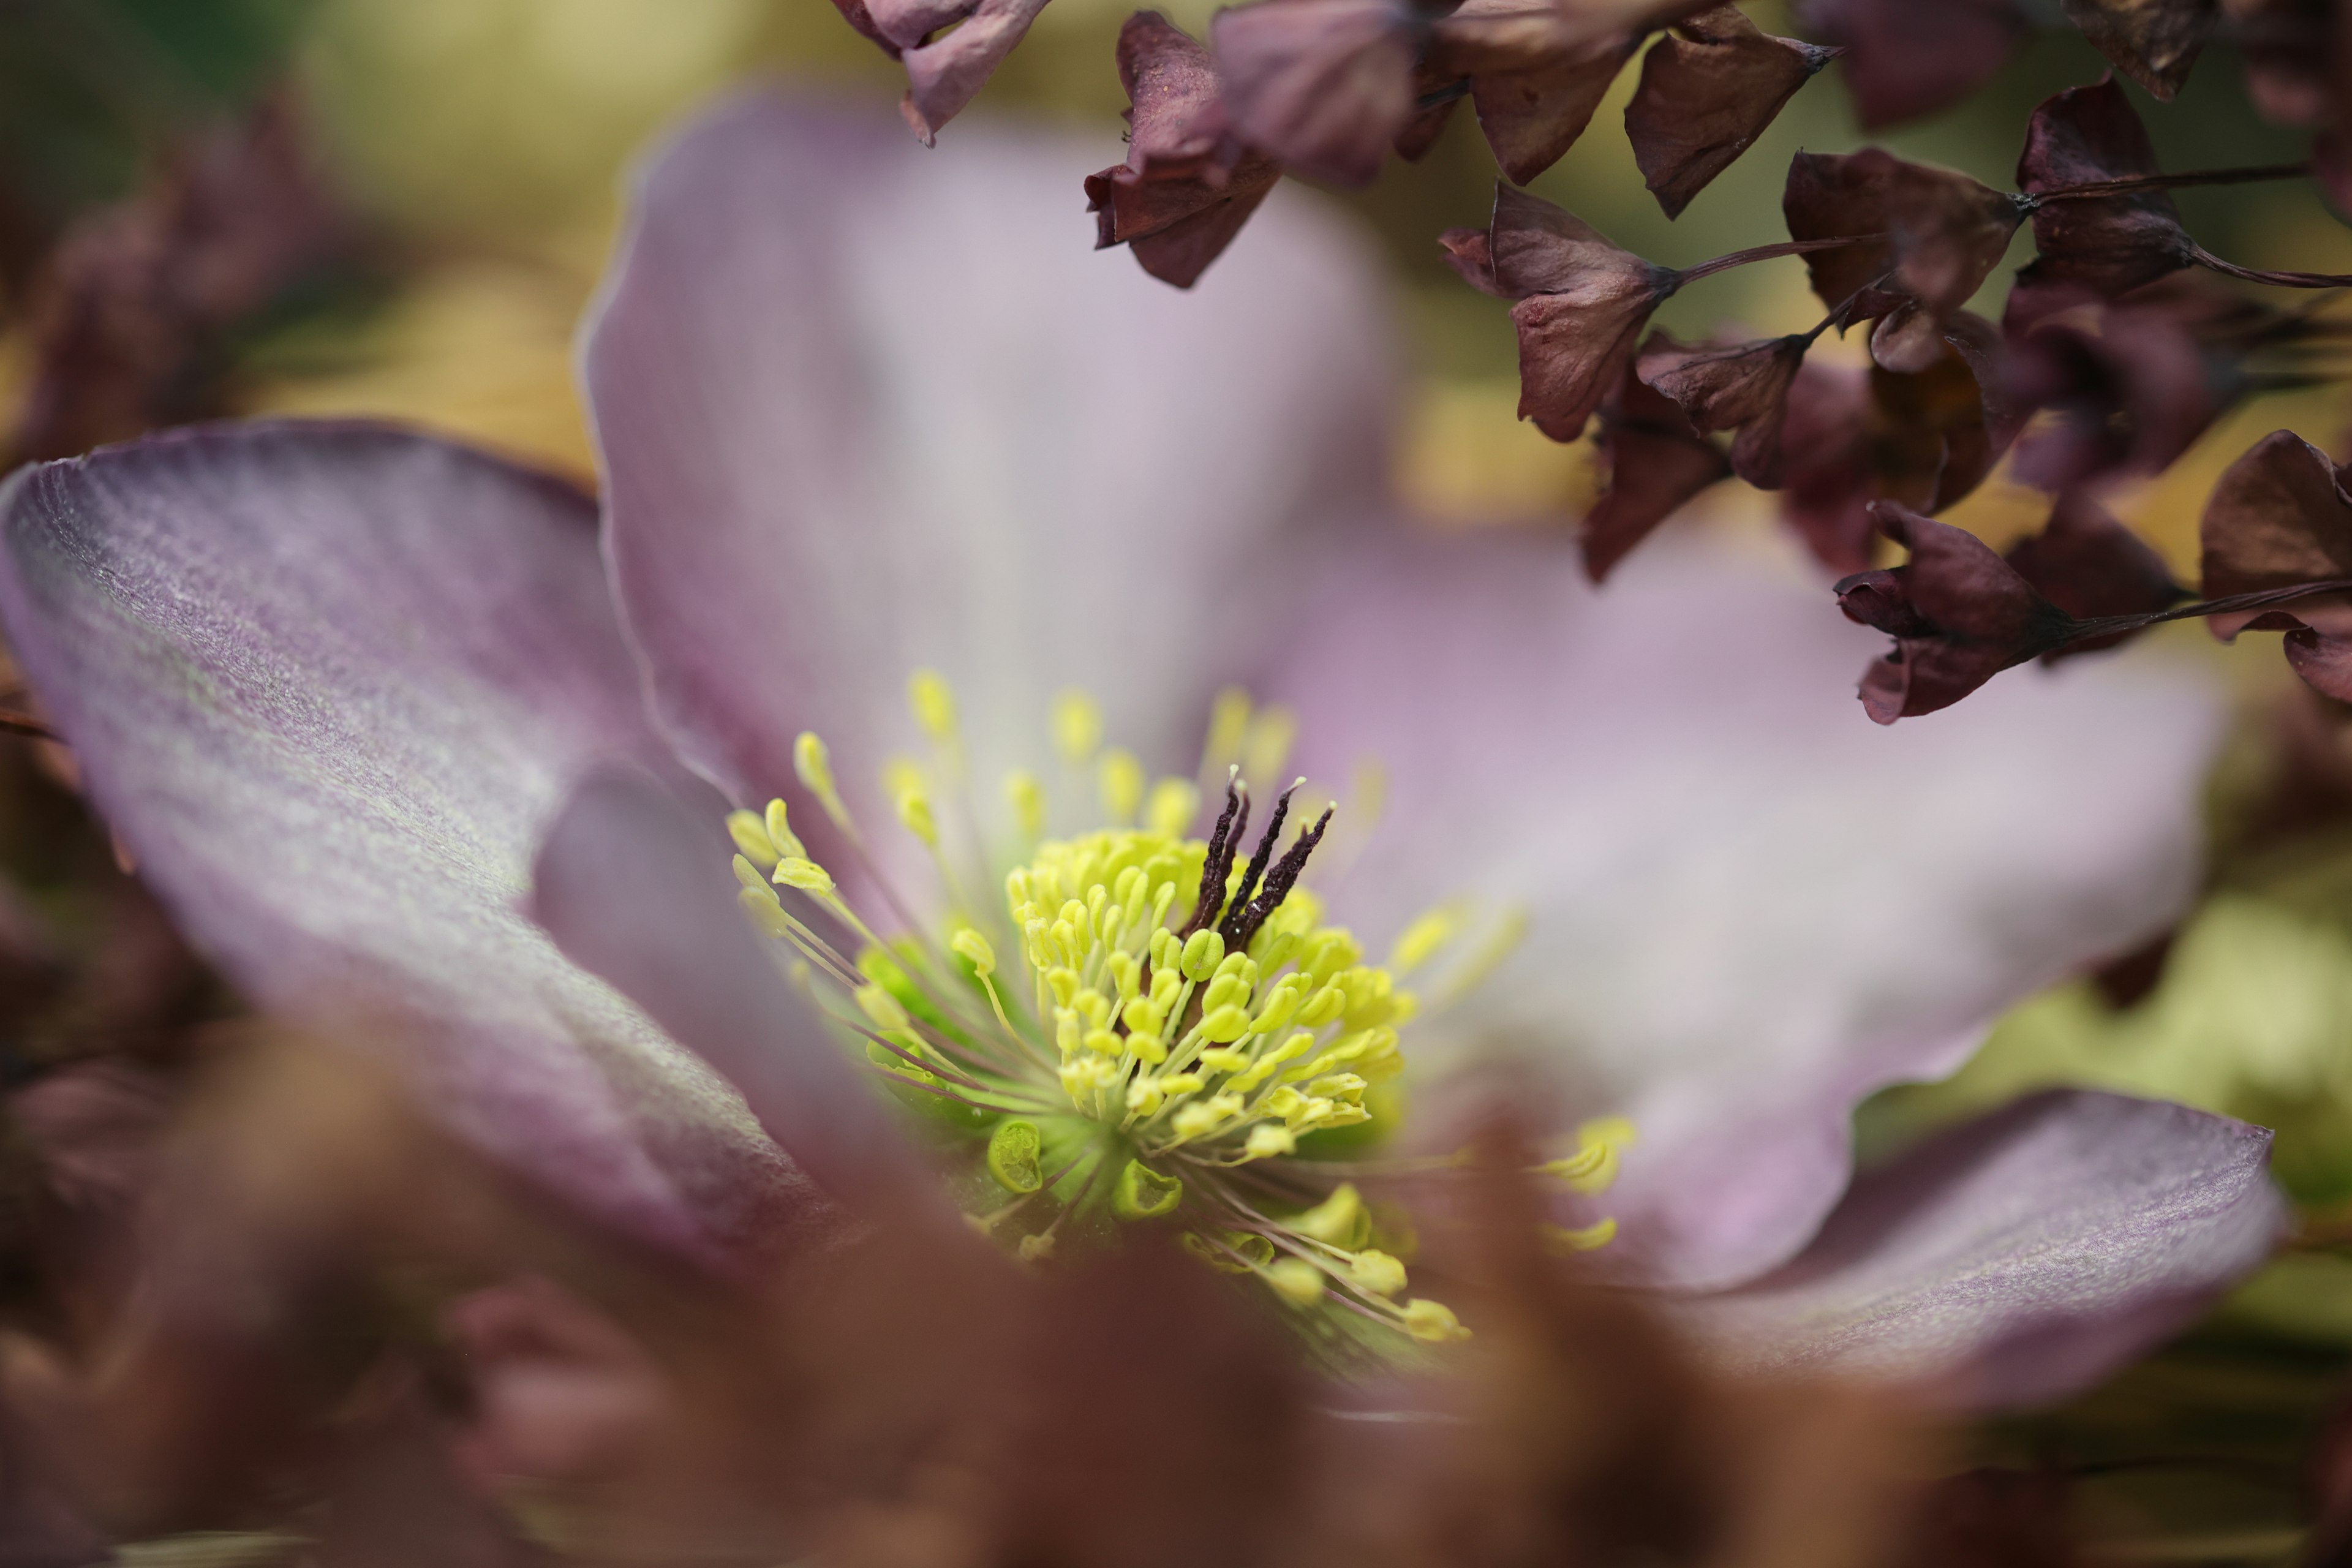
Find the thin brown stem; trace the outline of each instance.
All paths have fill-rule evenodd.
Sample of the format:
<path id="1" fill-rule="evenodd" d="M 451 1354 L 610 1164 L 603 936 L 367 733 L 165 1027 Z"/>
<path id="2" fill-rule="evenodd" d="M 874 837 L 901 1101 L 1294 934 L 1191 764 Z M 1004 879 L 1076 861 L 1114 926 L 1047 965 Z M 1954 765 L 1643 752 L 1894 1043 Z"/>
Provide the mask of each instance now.
<path id="1" fill-rule="evenodd" d="M 2190 258 L 2196 264 L 2225 276 L 2247 281 L 2280 287 L 2319 289 L 2352 287 L 2352 275 L 2325 274 L 2247 268 L 2220 258 L 2191 242 Z"/>
<path id="2" fill-rule="evenodd" d="M 2032 206 L 2056 200 L 2092 199 L 2146 191 L 2197 186 L 2238 184 L 2307 176 L 2311 171 L 2308 162 L 2142 176 L 2060 187 L 2025 195 L 2022 199 Z"/>
<path id="3" fill-rule="evenodd" d="M 1739 250 L 1673 273 L 1675 289 L 1692 281 L 1749 263 L 1830 249 L 1885 238 L 1883 234 L 1866 235 L 1808 240 L 1791 240 Z"/>

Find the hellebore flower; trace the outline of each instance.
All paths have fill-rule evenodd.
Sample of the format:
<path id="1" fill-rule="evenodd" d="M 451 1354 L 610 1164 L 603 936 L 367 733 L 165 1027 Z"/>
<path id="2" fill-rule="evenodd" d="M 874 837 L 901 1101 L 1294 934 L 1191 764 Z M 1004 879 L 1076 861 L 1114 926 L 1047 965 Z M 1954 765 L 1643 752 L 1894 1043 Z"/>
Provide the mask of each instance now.
<path id="1" fill-rule="evenodd" d="M 1057 144 L 971 126 L 948 165 L 856 112 L 763 96 L 716 110 L 651 163 L 583 360 L 605 481 L 604 516 L 572 489 L 425 437 L 352 426 L 267 424 L 180 432 L 19 475 L 1 496 L 0 620 L 101 807 L 174 912 L 264 1004 L 394 1041 L 425 1103 L 471 1142 L 604 1221 L 705 1257 L 794 1244 L 877 1207 L 969 1248 L 965 1219 L 1033 1259 L 1118 1220 L 1168 1219 L 1202 1256 L 1323 1317 L 1451 1339 L 1454 1314 L 1410 1296 L 1406 1233 L 1370 1195 L 1388 1173 L 1453 1163 L 1462 1110 L 1505 1084 L 1533 1127 L 1594 1117 L 1547 1167 L 1560 1239 L 1664 1289 L 1729 1356 L 1866 1369 L 2014 1399 L 2074 1386 L 2161 1333 L 2267 1252 L 2279 1221 L 2259 1129 L 2163 1105 L 2074 1093 L 2001 1114 L 1855 1181 L 1849 1113 L 1877 1085 L 1950 1070 L 2018 996 L 2159 929 L 2194 885 L 2195 795 L 2218 718 L 2204 690 L 2129 665 L 2011 681 L 1941 726 L 1872 731 L 1827 693 L 1869 637 L 1824 616 L 1801 575 L 1704 548 L 1654 551 L 1601 596 L 1548 539 L 1419 537 L 1393 521 L 1380 472 L 1389 373 L 1365 264 L 1310 211 L 1271 198 L 1263 238 L 1184 296 L 1064 247 L 1053 222 L 1083 164 Z M 750 920 L 725 907 L 729 836 Z"/>

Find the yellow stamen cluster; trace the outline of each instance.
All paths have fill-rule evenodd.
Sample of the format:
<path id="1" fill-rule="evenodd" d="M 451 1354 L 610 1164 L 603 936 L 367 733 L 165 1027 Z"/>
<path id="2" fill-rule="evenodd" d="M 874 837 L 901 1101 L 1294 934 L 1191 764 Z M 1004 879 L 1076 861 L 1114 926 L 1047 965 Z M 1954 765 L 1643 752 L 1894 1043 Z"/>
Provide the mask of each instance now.
<path id="1" fill-rule="evenodd" d="M 1321 925 L 1319 900 L 1294 888 L 1242 950 L 1230 952 L 1214 926 L 1187 931 L 1209 846 L 1151 829 L 1110 829 L 1039 846 L 1034 859 L 1007 876 L 1006 902 L 1035 987 L 1037 1015 L 1047 1021 L 1060 1058 L 1059 1082 L 1078 1112 L 1120 1128 L 1147 1156 L 1185 1148 L 1200 1160 L 1228 1166 L 1290 1152 L 1298 1134 L 1366 1121 L 1365 1089 L 1398 1070 L 1397 1027 L 1415 1006 L 1385 970 L 1363 965 L 1360 947 L 1347 930 Z"/>

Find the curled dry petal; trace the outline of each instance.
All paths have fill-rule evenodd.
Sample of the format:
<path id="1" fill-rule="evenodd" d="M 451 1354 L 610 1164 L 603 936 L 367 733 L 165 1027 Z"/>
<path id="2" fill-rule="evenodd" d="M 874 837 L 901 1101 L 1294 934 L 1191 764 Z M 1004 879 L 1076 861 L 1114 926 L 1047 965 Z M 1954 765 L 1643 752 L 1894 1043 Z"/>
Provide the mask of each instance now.
<path id="1" fill-rule="evenodd" d="M 2267 1258 L 2287 1227 L 2286 1207 L 2266 1175 L 2271 1134 L 2264 1129 L 2171 1105 L 2090 1091 L 2058 1091 L 2035 1096 L 1937 1136 L 1861 1177 L 1807 1251 L 1779 1272 L 1738 1291 L 1692 1303 L 1689 1324 L 1737 1363 L 1787 1372 L 1802 1369 L 1934 1383 L 1942 1400 L 1966 1407 L 2042 1402 L 2079 1391 L 2185 1325 Z"/>
<path id="2" fill-rule="evenodd" d="M 1792 238 L 1885 235 L 1882 241 L 1811 253 L 1806 258 L 1815 291 L 1827 308 L 1851 320 L 1879 320 L 1870 342 L 1874 360 L 1885 369 L 1911 374 L 1926 370 L 1944 357 L 1943 330 L 2002 258 L 2024 215 L 2013 198 L 1958 172 L 1910 163 L 1874 148 L 1848 155 L 1799 154 L 1792 160 L 1783 197 L 1784 213 Z"/>
<path id="3" fill-rule="evenodd" d="M 1969 95 L 1996 74 L 2032 32 L 2028 17 L 2014 0 L 1812 0 L 1800 10 L 1807 27 L 1846 50 L 1840 65 L 1864 130 L 1873 130 L 1930 114 Z"/>
<path id="4" fill-rule="evenodd" d="M 1217 13 L 1211 25 L 1211 39 L 1231 121 L 1243 137 L 1303 174 L 1345 185 L 1367 185 L 1376 177 L 1383 155 L 1414 113 L 1413 69 L 1423 30 L 1404 0 L 1259 0 Z"/>
<path id="5" fill-rule="evenodd" d="M 1640 41 L 1636 31 L 1590 37 L 1559 28 L 1560 10 L 1551 5 L 1528 6 L 1523 0 L 1466 0 L 1460 9 L 1434 25 L 1424 67 L 1433 79 L 1465 82 L 1483 132 L 1504 174 L 1523 185 L 1557 162 L 1585 131 L 1595 110 Z"/>
<path id="6" fill-rule="evenodd" d="M 2062 0 L 2066 16 L 2115 66 L 2161 101 L 2170 101 L 2181 87 L 2217 20 L 2215 0 Z"/>
<path id="7" fill-rule="evenodd" d="M 2213 488 L 2200 526 L 2202 593 L 2209 598 L 2352 578 L 2352 495 L 2347 495 L 2347 475 L 2322 452 L 2288 430 L 2273 432 L 2233 463 Z M 2305 680 L 2327 696 L 2352 701 L 2352 594 L 2328 594 L 2296 600 L 2291 609 L 2276 608 L 2211 616 L 2208 625 L 2226 641 L 2245 629 L 2284 631 L 2287 661 Z"/>
<path id="8" fill-rule="evenodd" d="M 1685 344 L 1660 331 L 1643 345 L 1635 363 L 1641 380 L 1675 402 L 1698 431 L 1737 430 L 1730 454 L 1731 468 L 1744 480 L 1761 489 L 1778 489 L 1785 479 L 1786 464 L 1781 443 L 1790 391 L 1803 363 L 1811 340 L 1804 333 L 1726 346 Z"/>
<path id="9" fill-rule="evenodd" d="M 1278 179 L 1280 168 L 1272 159 L 1242 144 L 1225 123 L 1213 68 L 1206 49 L 1152 11 L 1131 16 L 1120 32 L 1118 54 L 1121 79 L 1131 100 L 1129 160 L 1087 178 L 1089 210 L 1097 215 L 1097 248 L 1128 243 L 1145 271 L 1179 288 L 1189 288 L 1225 247 Z"/>
<path id="10" fill-rule="evenodd" d="M 1669 217 L 1678 216 L 1694 196 L 1748 149 L 1801 87 L 1836 56 L 1836 49 L 1764 34 L 1733 6 L 1721 6 L 1685 22 L 1653 46 L 1644 58 L 1640 83 L 1624 113 L 1627 134 L 1645 183 Z"/>
<path id="11" fill-rule="evenodd" d="M 1867 509 L 1876 489 L 1872 459 L 1872 429 L 1876 421 L 1872 384 L 1882 374 L 1808 361 L 1793 375 L 1786 400 L 1781 447 L 1786 456 L 1781 518 L 1823 566 L 1841 574 L 1861 571 L 1870 563 L 1876 530 Z"/>
<path id="12" fill-rule="evenodd" d="M 1837 584 L 1839 605 L 1849 618 L 1894 636 L 1895 647 L 1866 669 L 1859 692 L 1869 717 L 1881 725 L 1937 710 L 1961 700 L 1999 672 L 2055 648 L 2066 639 L 2072 618 L 2042 596 L 2018 571 L 1973 535 L 1883 500 L 1871 507 L 1882 533 L 1912 551 L 1910 561 L 1898 568 L 1862 572 Z"/>
<path id="13" fill-rule="evenodd" d="M 1601 408 L 1599 445 L 1610 468 L 1610 487 L 1587 517 L 1580 540 L 1587 575 L 1596 584 L 1604 580 L 1624 556 L 1670 514 L 1706 488 L 1730 475 L 1732 467 L 1717 446 L 1698 431 L 1677 403 L 1644 384 L 1629 363 L 1615 392 Z"/>
<path id="14" fill-rule="evenodd" d="M 2039 258 L 2020 274 L 2028 285 L 2071 283 L 2113 298 L 2191 264 L 2195 250 L 2169 195 L 2161 190 L 2142 190 L 2111 195 L 2042 202 L 2032 214 Z M 2017 174 L 2019 188 L 2031 195 L 2065 187 L 2155 176 L 2160 172 L 2144 126 L 2118 83 L 2111 81 L 2064 89 L 2039 105 L 2031 120 Z"/>
<path id="15" fill-rule="evenodd" d="M 979 0 L 954 28 L 928 43 L 905 47 L 900 55 L 910 82 L 901 109 L 911 128 L 927 146 L 932 143 L 939 129 L 968 105 L 996 68 L 1020 41 L 1048 0 Z"/>
<path id="16" fill-rule="evenodd" d="M 2083 491 L 2062 493 L 2042 531 L 2012 544 L 2004 558 L 2034 590 L 2077 620 L 2113 616 L 2137 616 L 2165 609 L 2189 596 L 2158 553 Z M 2052 659 L 2114 646 L 2134 634 L 2125 631 L 2106 637 L 2082 638 L 2045 656 Z"/>

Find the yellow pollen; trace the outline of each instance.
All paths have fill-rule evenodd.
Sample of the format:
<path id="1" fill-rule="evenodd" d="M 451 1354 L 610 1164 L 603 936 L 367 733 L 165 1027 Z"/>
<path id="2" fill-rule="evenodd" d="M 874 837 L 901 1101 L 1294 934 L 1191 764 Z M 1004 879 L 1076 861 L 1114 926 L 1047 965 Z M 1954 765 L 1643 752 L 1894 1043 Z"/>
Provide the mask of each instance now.
<path id="1" fill-rule="evenodd" d="M 957 710 L 952 692 L 946 680 L 935 671 L 922 668 L 908 677 L 908 694 L 909 708 L 919 725 L 934 742 L 944 744 L 954 738 L 957 728 Z"/>
<path id="2" fill-rule="evenodd" d="M 1055 696 L 1052 712 L 1052 730 L 1055 750 L 1067 764 L 1074 768 L 1086 766 L 1102 743 L 1103 718 L 1099 705 L 1087 692 L 1070 689 Z"/>

